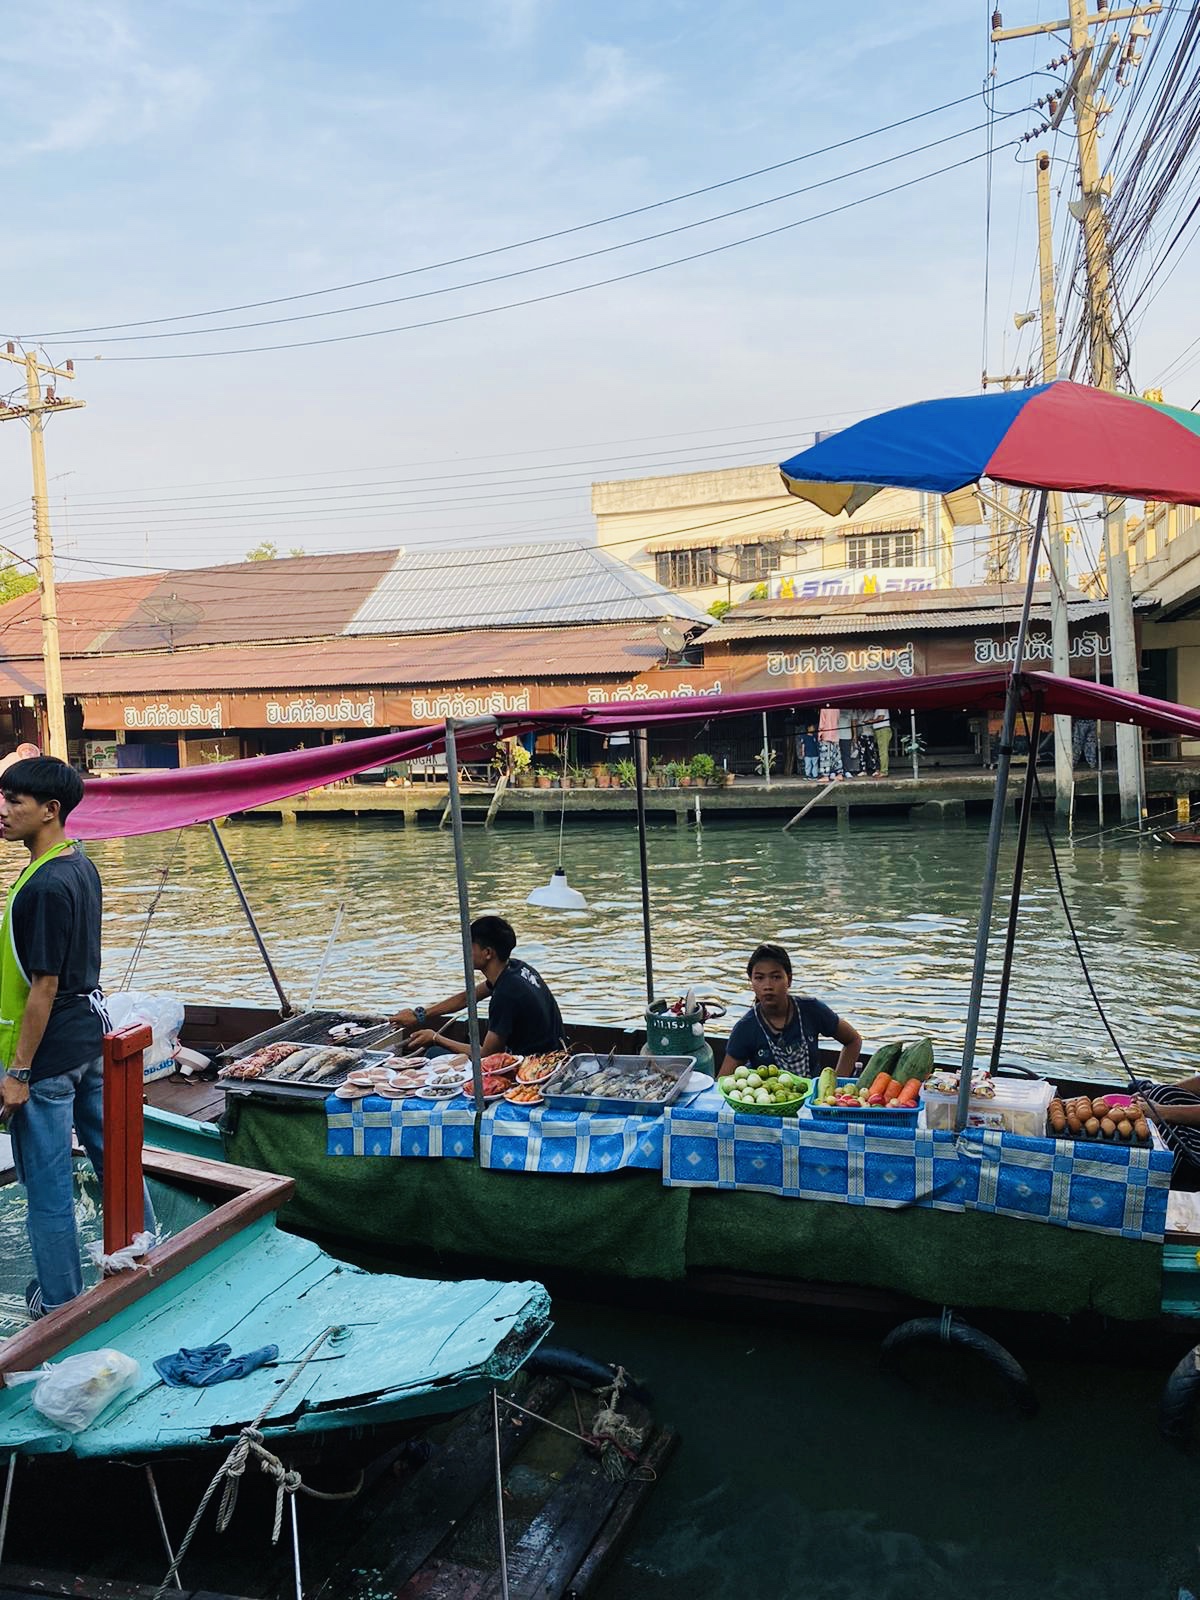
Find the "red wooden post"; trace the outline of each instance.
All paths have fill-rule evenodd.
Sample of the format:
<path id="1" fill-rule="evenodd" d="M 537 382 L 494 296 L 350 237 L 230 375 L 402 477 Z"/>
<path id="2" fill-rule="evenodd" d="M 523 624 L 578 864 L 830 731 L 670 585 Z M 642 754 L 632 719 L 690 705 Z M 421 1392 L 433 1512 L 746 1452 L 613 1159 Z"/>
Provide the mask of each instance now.
<path id="1" fill-rule="evenodd" d="M 103 1126 L 104 1130 L 103 1218 L 104 1252 L 109 1255 L 129 1245 L 145 1227 L 142 1154 L 143 1140 L 143 1053 L 152 1041 L 152 1030 L 147 1024 L 135 1024 L 104 1036 Z"/>

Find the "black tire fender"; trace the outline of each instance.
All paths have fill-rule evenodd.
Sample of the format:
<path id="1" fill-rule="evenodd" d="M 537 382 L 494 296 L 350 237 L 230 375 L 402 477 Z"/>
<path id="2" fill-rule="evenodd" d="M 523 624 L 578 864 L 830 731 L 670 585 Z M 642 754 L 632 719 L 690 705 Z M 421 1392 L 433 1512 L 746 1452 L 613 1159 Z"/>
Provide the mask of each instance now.
<path id="1" fill-rule="evenodd" d="M 562 1347 L 542 1345 L 524 1363 L 523 1370 L 535 1375 L 554 1377 L 579 1387 L 594 1390 L 612 1385 L 617 1373 L 617 1365 L 601 1363 L 579 1352 Z M 651 1395 L 645 1387 L 627 1375 L 624 1392 L 644 1404 L 650 1404 Z"/>
<path id="2" fill-rule="evenodd" d="M 1186 1450 L 1193 1443 L 1198 1403 L 1200 1399 L 1200 1345 L 1189 1350 L 1179 1362 L 1166 1380 L 1159 1405 L 1159 1427 L 1164 1437 Z"/>
<path id="3" fill-rule="evenodd" d="M 1040 1404 L 1029 1378 L 1016 1358 L 1000 1343 L 962 1319 L 947 1312 L 940 1316 L 913 1319 L 896 1327 L 883 1340 L 880 1355 L 884 1369 L 897 1370 L 899 1353 L 915 1346 L 948 1343 L 969 1352 L 993 1368 L 1000 1378 L 1003 1390 L 1015 1408 L 1028 1418 L 1037 1414 Z"/>

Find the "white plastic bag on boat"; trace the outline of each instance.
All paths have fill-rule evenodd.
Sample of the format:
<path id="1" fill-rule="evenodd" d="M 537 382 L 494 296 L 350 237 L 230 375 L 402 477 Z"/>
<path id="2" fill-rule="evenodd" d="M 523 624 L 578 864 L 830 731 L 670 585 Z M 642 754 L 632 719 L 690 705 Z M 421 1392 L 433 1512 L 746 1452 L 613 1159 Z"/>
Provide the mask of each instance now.
<path id="1" fill-rule="evenodd" d="M 165 1074 L 173 1069 L 173 1059 L 184 1018 L 184 1003 L 172 994 L 123 990 L 104 999 L 114 1030 L 138 1023 L 146 1023 L 151 1027 L 153 1039 L 144 1056 L 144 1076 L 148 1078 Z"/>
<path id="2" fill-rule="evenodd" d="M 85 1430 L 112 1401 L 138 1381 L 141 1372 L 135 1360 L 113 1349 L 101 1349 L 70 1356 L 55 1364 L 48 1364 L 39 1371 L 6 1374 L 4 1381 L 7 1386 L 34 1382 L 33 1405 L 48 1420 L 73 1433 Z"/>

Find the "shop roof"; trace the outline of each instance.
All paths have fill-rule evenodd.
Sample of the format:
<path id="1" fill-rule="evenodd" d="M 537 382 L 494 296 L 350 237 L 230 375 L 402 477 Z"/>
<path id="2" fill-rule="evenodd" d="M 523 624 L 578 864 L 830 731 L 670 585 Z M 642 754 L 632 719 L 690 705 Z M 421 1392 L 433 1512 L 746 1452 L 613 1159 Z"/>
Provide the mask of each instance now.
<path id="1" fill-rule="evenodd" d="M 678 619 L 709 624 L 707 614 L 601 548 L 574 543 L 553 543 L 448 550 L 423 548 L 400 552 L 391 568 L 345 630 L 354 635 L 439 631 L 465 624 L 482 629 L 609 621 Z"/>
<path id="2" fill-rule="evenodd" d="M 812 599 L 755 600 L 735 607 L 705 637 L 706 646 L 793 636 L 811 637 L 940 630 L 985 626 L 1014 626 L 1020 621 L 1022 591 L 1015 585 L 1002 591 L 985 587 L 959 588 L 870 595 L 834 595 Z M 1075 623 L 1108 616 L 1107 601 L 1090 598 L 1078 590 L 1068 595 L 1068 621 Z M 1050 585 L 1036 585 L 1031 620 L 1050 621 Z M 1145 603 L 1137 603 L 1137 610 L 1150 609 Z"/>
<path id="3" fill-rule="evenodd" d="M 634 675 L 664 660 L 664 649 L 651 624 L 613 624 L 587 627 L 422 634 L 413 638 L 338 638 L 318 642 L 162 652 L 149 655 L 102 655 L 63 659 L 64 690 L 73 697 L 118 694 L 174 694 L 213 691 L 299 689 L 352 686 L 410 686 L 516 680 Z M 43 691 L 41 661 L 0 661 L 0 699 Z"/>

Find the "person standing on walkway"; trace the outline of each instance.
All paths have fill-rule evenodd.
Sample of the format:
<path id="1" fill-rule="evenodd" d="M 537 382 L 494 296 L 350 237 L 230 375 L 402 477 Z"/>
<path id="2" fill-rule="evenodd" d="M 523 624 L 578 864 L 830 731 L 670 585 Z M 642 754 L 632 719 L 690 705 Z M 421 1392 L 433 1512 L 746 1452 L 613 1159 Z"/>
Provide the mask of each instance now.
<path id="1" fill-rule="evenodd" d="M 886 709 L 878 709 L 867 714 L 874 737 L 878 753 L 878 776 L 888 777 L 889 772 L 889 756 L 892 733 L 890 721 L 890 712 Z"/>
<path id="2" fill-rule="evenodd" d="M 818 731 L 819 777 L 826 781 L 840 779 L 843 775 L 839 742 L 839 725 L 840 713 L 836 707 L 823 707 L 820 713 Z"/>
<path id="3" fill-rule="evenodd" d="M 841 766 L 845 777 L 850 780 L 858 775 L 859 764 L 855 749 L 856 720 L 853 712 L 843 709 L 838 711 L 837 735 L 839 746 Z"/>
<path id="4" fill-rule="evenodd" d="M 816 724 L 809 723 L 804 730 L 796 735 L 797 770 L 807 779 L 818 779 L 820 771 L 820 746 Z"/>
<path id="5" fill-rule="evenodd" d="M 66 835 L 64 824 L 85 793 L 82 779 L 73 768 L 57 758 L 41 757 L 16 762 L 0 776 L 0 832 L 6 842 L 22 844 L 30 859 L 8 894 L 0 937 L 0 1111 L 11 1135 L 17 1175 L 26 1188 L 28 1231 L 35 1273 L 25 1292 L 28 1309 L 34 1321 L 81 1294 L 83 1283 L 75 1210 L 72 1134 L 73 1126 L 100 1180 L 103 1174 L 103 1005 L 100 987 L 102 893 L 97 869 Z"/>

